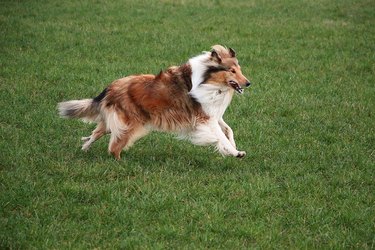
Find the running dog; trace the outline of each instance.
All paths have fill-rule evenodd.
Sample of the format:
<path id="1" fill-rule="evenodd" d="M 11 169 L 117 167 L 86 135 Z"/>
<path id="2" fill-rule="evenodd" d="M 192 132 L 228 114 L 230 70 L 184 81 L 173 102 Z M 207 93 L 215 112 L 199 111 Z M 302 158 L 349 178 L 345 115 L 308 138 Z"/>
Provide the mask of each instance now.
<path id="1" fill-rule="evenodd" d="M 188 60 L 185 64 L 178 66 L 173 66 L 155 75 L 148 74 L 132 75 L 114 81 L 96 97 L 91 99 L 74 100 L 58 103 L 59 115 L 64 118 L 79 118 L 85 121 L 98 123 L 90 136 L 82 138 L 83 143 L 82 150 L 88 150 L 94 142 L 106 134 L 110 134 L 109 151 L 119 161 L 121 151 L 132 146 L 134 142 L 154 130 L 176 133 L 181 138 L 187 139 L 197 145 L 214 145 L 221 154 L 242 158 L 246 155 L 245 151 L 237 150 L 232 130 L 223 119 L 224 112 L 230 103 L 234 92 L 243 93 L 243 88 L 250 86 L 249 80 L 243 75 L 234 50 L 220 45 L 215 45 L 210 52 L 205 52 Z"/>

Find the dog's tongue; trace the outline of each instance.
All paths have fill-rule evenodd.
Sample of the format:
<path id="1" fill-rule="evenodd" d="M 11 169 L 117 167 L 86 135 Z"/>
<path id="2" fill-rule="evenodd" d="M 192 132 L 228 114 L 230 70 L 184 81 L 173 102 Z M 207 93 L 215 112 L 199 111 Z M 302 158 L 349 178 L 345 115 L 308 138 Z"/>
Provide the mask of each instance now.
<path id="1" fill-rule="evenodd" d="M 240 94 L 244 93 L 243 92 L 243 88 L 241 88 L 241 86 L 236 82 L 232 80 L 229 82 L 232 87 Z"/>

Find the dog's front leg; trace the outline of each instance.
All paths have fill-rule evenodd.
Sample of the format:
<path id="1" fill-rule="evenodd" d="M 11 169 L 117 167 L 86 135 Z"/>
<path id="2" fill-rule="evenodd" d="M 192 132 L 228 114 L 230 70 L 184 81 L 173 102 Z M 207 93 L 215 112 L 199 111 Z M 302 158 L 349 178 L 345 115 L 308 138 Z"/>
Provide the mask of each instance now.
<path id="1" fill-rule="evenodd" d="M 234 139 L 234 135 L 233 131 L 229 126 L 223 119 L 224 118 L 220 118 L 219 123 L 218 121 L 220 128 L 221 126 L 221 129 L 230 142 L 233 146 L 235 148 L 236 148 L 236 144 Z"/>
<path id="2" fill-rule="evenodd" d="M 241 158 L 245 156 L 246 152 L 242 151 L 238 151 L 232 144 L 224 133 L 222 129 L 219 124 L 218 120 L 212 119 L 204 123 L 198 124 L 193 131 L 190 132 L 187 136 L 192 143 L 198 145 L 215 145 L 218 151 L 223 155 L 230 155 Z"/>
<path id="3" fill-rule="evenodd" d="M 211 123 L 212 129 L 218 140 L 216 147 L 218 148 L 219 152 L 223 154 L 224 155 L 231 155 L 240 158 L 244 157 L 246 155 L 246 151 L 238 151 L 227 136 L 223 131 L 221 125 L 220 127 L 219 122 L 213 123 L 215 122 Z M 232 133 L 232 139 L 233 137 L 233 131 Z M 231 130 L 229 126 L 227 127 Z"/>

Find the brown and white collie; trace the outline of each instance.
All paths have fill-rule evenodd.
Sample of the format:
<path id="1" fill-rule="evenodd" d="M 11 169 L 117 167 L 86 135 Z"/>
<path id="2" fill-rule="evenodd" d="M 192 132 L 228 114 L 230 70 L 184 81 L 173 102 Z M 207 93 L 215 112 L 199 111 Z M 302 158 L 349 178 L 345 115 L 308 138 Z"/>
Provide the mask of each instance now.
<path id="1" fill-rule="evenodd" d="M 241 158 L 245 156 L 246 152 L 237 150 L 232 130 L 223 119 L 224 112 L 230 103 L 235 91 L 241 94 L 244 86 L 248 87 L 250 83 L 247 78 L 243 75 L 234 50 L 225 48 L 220 45 L 215 45 L 210 52 L 205 52 L 188 60 L 188 62 L 180 66 L 173 66 L 157 75 L 146 74 L 129 76 L 117 80 L 112 83 L 100 94 L 96 97 L 91 99 L 74 100 L 58 103 L 59 116 L 66 118 L 80 118 L 85 121 L 98 123 L 90 136 L 82 138 L 83 143 L 82 150 L 88 150 L 92 143 L 104 135 L 110 133 L 109 152 L 113 154 L 116 159 L 120 159 L 120 154 L 123 148 L 127 149 L 137 140 L 144 136 L 152 130 L 167 131 L 177 134 L 180 138 L 188 139 L 195 145 L 214 145 L 222 155 L 229 155 Z"/>

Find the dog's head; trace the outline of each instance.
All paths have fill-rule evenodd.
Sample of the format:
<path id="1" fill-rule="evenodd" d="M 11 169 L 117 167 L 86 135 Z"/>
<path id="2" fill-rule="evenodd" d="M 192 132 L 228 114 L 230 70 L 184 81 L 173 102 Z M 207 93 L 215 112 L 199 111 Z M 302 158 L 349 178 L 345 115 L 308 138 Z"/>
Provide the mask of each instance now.
<path id="1" fill-rule="evenodd" d="M 242 94 L 244 90 L 243 89 L 244 85 L 239 83 L 238 75 L 230 71 L 224 70 L 221 71 L 219 71 L 211 73 L 209 77 L 205 82 L 206 84 L 210 84 L 216 86 L 221 89 L 232 89 L 236 91 L 237 93 Z"/>
<path id="2" fill-rule="evenodd" d="M 237 92 L 241 94 L 243 93 L 243 88 L 251 85 L 250 81 L 242 74 L 241 68 L 236 57 L 236 52 L 231 48 L 227 49 L 220 45 L 214 45 L 210 53 L 210 58 L 212 65 L 208 67 L 205 79 L 211 81 L 215 80 L 219 83 L 224 83 L 233 88 Z"/>

